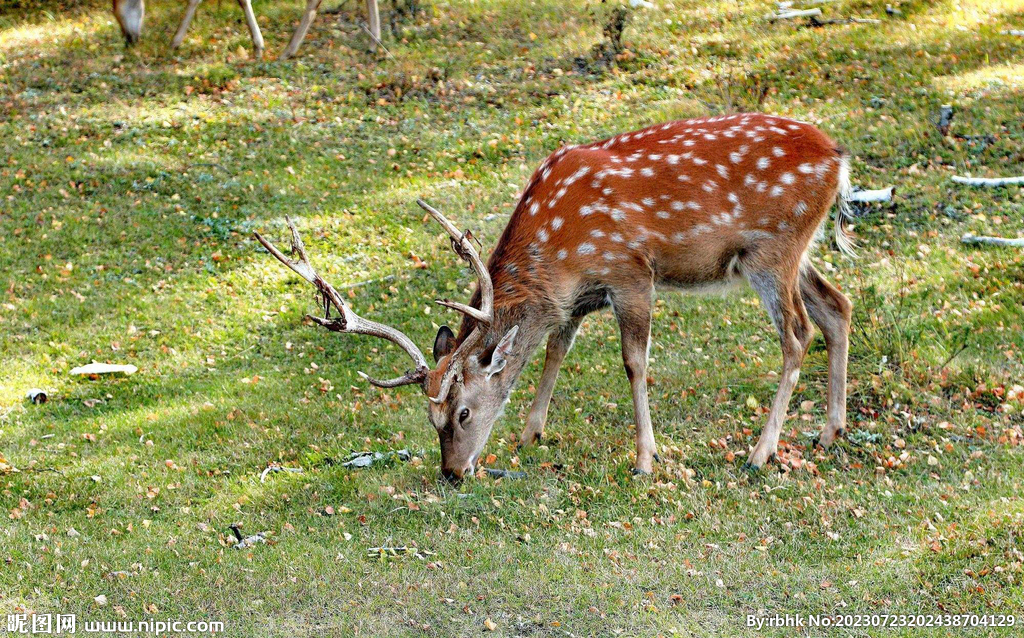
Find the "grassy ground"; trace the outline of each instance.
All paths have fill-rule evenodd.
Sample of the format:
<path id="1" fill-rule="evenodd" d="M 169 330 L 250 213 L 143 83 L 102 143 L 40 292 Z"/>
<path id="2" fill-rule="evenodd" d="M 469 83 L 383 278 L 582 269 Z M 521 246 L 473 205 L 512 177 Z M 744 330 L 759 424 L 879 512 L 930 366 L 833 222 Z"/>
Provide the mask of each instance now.
<path id="1" fill-rule="evenodd" d="M 318 20 L 297 61 L 248 62 L 245 26 L 232 2 L 205 4 L 182 50 L 167 51 L 178 5 L 152 2 L 144 43 L 126 53 L 104 1 L 20 0 L 0 13 L 0 612 L 77 613 L 82 619 L 221 619 L 232 636 L 474 635 L 493 625 L 496 635 L 750 635 L 746 613 L 1023 613 L 1022 423 L 1024 264 L 1020 250 L 964 248 L 961 234 L 1024 234 L 1024 189 L 971 190 L 951 184 L 951 174 L 1019 175 L 1024 163 L 1024 39 L 999 33 L 1024 26 L 1021 0 L 908 1 L 890 18 L 881 0 L 829 2 L 824 16 L 877 17 L 881 25 L 766 24 L 769 3 L 668 1 L 631 16 L 618 66 L 601 69 L 590 57 L 609 9 L 596 2 L 431 1 L 384 39 L 391 55 L 369 56 L 356 2 Z M 299 219 L 315 260 L 337 285 L 363 283 L 349 292 L 357 311 L 399 325 L 428 348 L 439 323 L 456 321 L 430 300 L 467 293 L 473 280 L 411 201 L 423 195 L 493 245 L 534 165 L 563 142 L 586 142 L 664 119 L 754 108 L 813 121 L 852 151 L 855 184 L 898 187 L 898 205 L 868 209 L 856 225 L 861 257 L 847 261 L 822 244 L 813 261 L 857 303 L 851 358 L 850 434 L 834 453 L 813 452 L 808 443 L 824 419 L 825 353 L 820 341 L 811 349 L 783 439 L 783 463 L 753 478 L 739 469 L 765 418 L 781 361 L 774 334 L 751 293 L 712 298 L 665 295 L 659 300 L 652 357 L 652 406 L 662 462 L 651 479 L 632 480 L 632 410 L 610 315 L 590 316 L 558 382 L 544 447 L 517 457 L 514 449 L 541 365 L 531 363 L 488 447 L 490 466 L 526 468 L 527 481 L 479 479 L 453 489 L 436 484 L 439 453 L 418 392 L 368 390 L 354 370 L 400 371 L 407 362 L 386 343 L 327 334 L 302 323 L 314 306 L 308 288 L 255 247 L 249 233 L 258 227 L 280 241 L 285 213 Z M 257 2 L 271 56 L 284 47 L 300 2 Z M 67 371 L 91 360 L 134 363 L 141 372 L 127 379 L 77 380 Z M 341 466 L 351 451 L 405 449 L 418 456 L 357 471 Z M 244 551 L 230 549 L 232 523 L 273 540 Z M 367 558 L 367 549 L 383 545 L 416 546 L 422 557 Z M 940 104 L 954 103 L 957 117 L 946 138 L 933 125 Z M 954 634 L 953 630 L 857 630 L 842 635 Z M 32 386 L 49 390 L 51 402 L 35 407 L 22 398 Z M 305 470 L 258 477 L 271 462 Z"/>

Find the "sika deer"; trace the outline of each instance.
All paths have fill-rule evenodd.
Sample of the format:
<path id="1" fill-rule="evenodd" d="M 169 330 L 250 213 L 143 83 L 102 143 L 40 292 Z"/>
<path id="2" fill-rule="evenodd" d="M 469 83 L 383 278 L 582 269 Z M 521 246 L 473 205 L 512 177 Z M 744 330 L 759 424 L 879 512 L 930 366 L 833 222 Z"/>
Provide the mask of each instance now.
<path id="1" fill-rule="evenodd" d="M 808 248 L 838 195 L 835 235 L 840 250 L 851 252 L 842 225 L 849 188 L 848 159 L 835 143 L 811 124 L 760 114 L 741 114 L 666 123 L 587 145 L 562 147 L 543 162 L 531 179 L 485 268 L 469 239 L 436 210 L 419 202 L 451 235 L 453 248 L 473 265 L 480 283 L 469 304 L 438 301 L 464 314 L 458 336 L 443 326 L 435 338 L 433 371 L 405 334 L 355 317 L 335 291 L 312 270 L 293 226 L 293 243 L 303 262 L 291 262 L 257 233 L 257 238 L 280 260 L 314 284 L 344 318 L 315 320 L 333 330 L 377 335 L 398 342 L 414 360 L 417 368 L 396 380 L 370 382 L 382 387 L 419 383 L 429 397 L 429 417 L 440 438 L 443 476 L 456 479 L 471 472 L 520 374 L 546 335 L 546 361 L 520 443 L 529 445 L 541 438 L 558 370 L 585 315 L 611 305 L 620 327 L 623 362 L 632 390 L 636 424 L 636 473 L 650 473 L 656 450 L 647 394 L 647 366 L 654 287 L 700 292 L 745 279 L 756 292 L 780 336 L 784 366 L 768 420 L 747 462 L 754 469 L 773 458 L 803 357 L 813 336 L 812 321 L 824 332 L 829 362 L 828 417 L 818 442 L 827 448 L 845 425 L 846 373 L 851 304 L 845 296 L 821 277 L 807 258 Z"/>

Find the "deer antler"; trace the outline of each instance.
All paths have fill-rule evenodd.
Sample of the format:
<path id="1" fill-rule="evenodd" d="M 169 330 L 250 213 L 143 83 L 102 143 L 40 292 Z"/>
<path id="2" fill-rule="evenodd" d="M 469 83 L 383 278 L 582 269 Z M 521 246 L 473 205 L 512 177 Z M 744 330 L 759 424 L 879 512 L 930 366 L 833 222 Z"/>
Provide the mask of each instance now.
<path id="1" fill-rule="evenodd" d="M 291 260 L 259 233 L 254 233 L 256 239 L 278 260 L 307 281 L 314 285 L 319 293 L 323 296 L 326 316 L 324 318 L 307 315 L 311 320 L 331 331 L 355 334 L 362 334 L 386 339 L 400 346 L 413 360 L 416 367 L 402 376 L 388 380 L 378 380 L 359 371 L 359 375 L 373 385 L 383 388 L 391 388 L 412 384 L 424 385 L 429 369 L 426 358 L 410 338 L 397 329 L 358 316 L 344 301 L 335 289 L 316 272 L 310 262 L 302 241 L 296 228 L 292 221 L 286 217 L 287 224 L 291 232 L 292 251 L 298 255 L 300 261 Z M 337 309 L 341 316 L 337 318 L 331 318 L 329 312 L 331 304 Z"/>
<path id="2" fill-rule="evenodd" d="M 438 395 L 429 398 L 433 403 L 441 403 L 447 398 L 452 383 L 461 371 L 469 353 L 482 338 L 487 328 L 493 321 L 493 308 L 494 294 L 492 281 L 486 266 L 473 246 L 468 233 L 461 232 L 440 212 L 419 198 L 416 202 L 434 219 L 443 226 L 450 237 L 453 250 L 462 258 L 470 263 L 477 275 L 481 296 L 480 308 L 476 309 L 464 304 L 447 300 L 437 300 L 438 304 L 458 311 L 476 320 L 477 324 L 452 355 L 442 378 Z"/>

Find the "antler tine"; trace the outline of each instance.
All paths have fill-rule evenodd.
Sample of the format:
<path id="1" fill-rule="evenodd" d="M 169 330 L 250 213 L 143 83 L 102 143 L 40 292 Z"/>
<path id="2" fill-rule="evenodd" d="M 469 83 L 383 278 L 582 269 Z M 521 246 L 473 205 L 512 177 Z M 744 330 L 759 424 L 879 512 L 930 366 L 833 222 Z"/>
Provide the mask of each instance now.
<path id="1" fill-rule="evenodd" d="M 447 398 L 452 384 L 460 372 L 469 353 L 483 337 L 487 326 L 493 322 L 493 306 L 494 294 L 492 281 L 486 266 L 472 244 L 467 233 L 462 232 L 439 211 L 420 198 L 416 202 L 440 224 L 450 236 L 453 248 L 458 255 L 470 263 L 477 275 L 481 294 L 480 308 L 476 309 L 464 304 L 447 300 L 437 300 L 438 304 L 458 311 L 476 320 L 477 324 L 452 355 L 442 377 L 438 394 L 429 399 L 435 403 L 441 403 Z"/>
<path id="2" fill-rule="evenodd" d="M 441 305 L 460 311 L 488 325 L 493 319 L 493 301 L 494 297 L 492 280 L 486 266 L 473 246 L 466 233 L 462 232 L 439 211 L 421 199 L 416 202 L 444 228 L 451 238 L 453 247 L 460 256 L 470 262 L 477 276 L 481 293 L 481 306 L 479 310 L 471 309 L 464 305 L 453 302 L 437 302 Z"/>
<path id="3" fill-rule="evenodd" d="M 392 327 L 360 317 L 347 305 L 335 289 L 317 273 L 311 264 L 298 231 L 291 219 L 285 218 L 291 233 L 292 250 L 298 254 L 300 261 L 295 261 L 285 256 L 279 249 L 257 232 L 254 233 L 256 239 L 277 259 L 304 279 L 314 285 L 329 305 L 334 305 L 341 315 L 338 319 L 323 318 L 306 315 L 314 322 L 332 331 L 353 334 L 361 334 L 386 339 L 401 347 L 413 360 L 416 367 L 402 376 L 388 380 L 378 380 L 359 371 L 359 375 L 375 386 L 386 388 L 392 388 L 410 384 L 423 384 L 429 370 L 426 358 L 412 340 L 402 332 Z"/>

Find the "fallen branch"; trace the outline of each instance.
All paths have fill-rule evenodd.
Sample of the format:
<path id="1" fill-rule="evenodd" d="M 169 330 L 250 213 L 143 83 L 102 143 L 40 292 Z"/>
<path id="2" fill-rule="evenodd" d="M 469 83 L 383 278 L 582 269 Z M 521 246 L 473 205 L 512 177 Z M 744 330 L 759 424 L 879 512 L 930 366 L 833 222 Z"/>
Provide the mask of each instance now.
<path id="1" fill-rule="evenodd" d="M 886 188 L 874 190 L 866 190 L 854 191 L 850 196 L 850 201 L 861 203 L 884 202 L 888 202 L 892 201 L 895 189 L 894 185 Z"/>
<path id="2" fill-rule="evenodd" d="M 998 187 L 1007 185 L 1024 184 L 1024 176 L 997 178 L 977 178 L 971 177 L 953 176 L 952 180 L 957 183 L 971 186 L 984 187 Z"/>
<path id="3" fill-rule="evenodd" d="M 264 469 L 260 476 L 260 482 L 264 483 L 268 475 L 273 472 L 281 472 L 300 473 L 304 471 L 302 468 L 285 467 L 278 465 L 271 465 Z"/>
<path id="4" fill-rule="evenodd" d="M 1017 247 L 1024 248 L 1024 238 L 1008 238 L 989 236 L 978 236 L 968 233 L 963 235 L 961 239 L 962 243 L 976 245 L 981 244 L 1011 247 Z"/>

